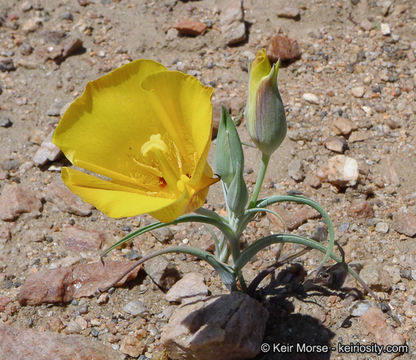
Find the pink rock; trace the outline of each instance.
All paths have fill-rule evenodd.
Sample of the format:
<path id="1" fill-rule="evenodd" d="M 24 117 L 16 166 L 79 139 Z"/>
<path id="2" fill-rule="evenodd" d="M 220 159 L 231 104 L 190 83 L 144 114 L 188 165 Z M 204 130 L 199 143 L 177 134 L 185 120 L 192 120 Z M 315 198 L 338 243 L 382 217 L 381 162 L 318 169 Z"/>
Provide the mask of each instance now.
<path id="1" fill-rule="evenodd" d="M 220 22 L 222 36 L 224 42 L 228 45 L 235 45 L 247 39 L 246 29 L 244 19 L 243 0 L 232 0 L 225 2 L 225 6 L 221 9 Z"/>
<path id="2" fill-rule="evenodd" d="M 83 41 L 79 38 L 70 38 L 65 40 L 62 46 L 62 58 L 64 59 L 74 54 L 78 51 L 80 51 L 83 47 Z"/>
<path id="3" fill-rule="evenodd" d="M 119 261 L 106 261 L 104 266 L 99 262 L 84 264 L 77 264 L 72 266 L 40 271 L 29 276 L 20 291 L 19 296 L 19 302 L 23 305 L 35 305 L 45 303 L 58 303 L 69 302 L 74 298 L 87 297 L 92 295 L 100 288 L 108 286 L 126 271 L 133 264 L 128 261 L 123 262 Z M 140 268 L 136 268 L 122 279 L 114 286 L 121 286 L 126 282 L 136 277 Z"/>
<path id="4" fill-rule="evenodd" d="M 8 175 L 7 171 L 6 171 L 0 167 L 0 180 L 4 180 L 6 179 Z"/>
<path id="5" fill-rule="evenodd" d="M 75 252 L 90 251 L 96 250 L 100 249 L 102 245 L 106 240 L 105 233 L 100 231 L 94 230 L 86 230 L 79 227 L 75 226 L 64 225 L 63 232 L 63 239 L 66 247 L 70 250 Z"/>
<path id="6" fill-rule="evenodd" d="M 241 0 L 233 0 L 229 1 L 226 1 L 226 6 L 221 9 L 220 20 L 220 25 L 225 25 L 230 24 L 234 22 L 241 22 L 244 20 L 243 5 L 243 1 Z"/>
<path id="7" fill-rule="evenodd" d="M 346 141 L 344 138 L 332 136 L 330 136 L 324 140 L 324 146 L 328 149 L 335 152 L 342 153 L 346 150 L 348 146 Z"/>
<path id="8" fill-rule="evenodd" d="M 174 28 L 178 30 L 180 36 L 194 36 L 203 35 L 207 29 L 207 25 L 205 23 L 192 19 L 184 19 L 175 25 Z"/>
<path id="9" fill-rule="evenodd" d="M 334 131 L 336 135 L 343 135 L 348 136 L 352 131 L 357 129 L 357 127 L 354 122 L 348 119 L 339 117 L 333 122 Z"/>
<path id="10" fill-rule="evenodd" d="M 46 187 L 46 194 L 45 199 L 53 203 L 57 206 L 59 210 L 70 213 L 76 215 L 82 216 L 86 216 L 90 215 L 93 208 L 93 206 L 84 202 L 76 195 L 69 190 L 62 182 L 63 181 L 58 180 L 51 183 Z"/>
<path id="11" fill-rule="evenodd" d="M 142 329 L 137 331 L 132 334 L 126 335 L 122 340 L 120 346 L 120 351 L 123 353 L 135 358 L 137 358 L 144 353 L 145 346 L 146 344 L 144 340 L 146 336 L 146 331 Z"/>
<path id="12" fill-rule="evenodd" d="M 0 312 L 3 312 L 8 304 L 12 301 L 11 300 L 8 296 L 2 295 L 0 295 Z"/>
<path id="13" fill-rule="evenodd" d="M 303 224 L 307 222 L 307 220 L 317 218 L 321 216 L 319 212 L 316 210 L 310 207 L 302 207 L 301 209 L 297 211 L 293 214 L 290 214 L 285 220 L 286 225 L 288 230 L 293 230 L 297 228 Z"/>
<path id="14" fill-rule="evenodd" d="M 40 200 L 34 195 L 32 191 L 25 186 L 20 184 L 6 184 L 4 187 L 0 196 L 0 219 L 7 221 L 11 221 L 16 219 L 23 213 L 30 213 L 34 216 L 39 216 L 42 205 Z"/>
<path id="15" fill-rule="evenodd" d="M 3 243 L 5 243 L 11 239 L 11 233 L 9 228 L 6 224 L 2 223 L 0 223 L 0 244 Z"/>
<path id="16" fill-rule="evenodd" d="M 275 35 L 270 41 L 267 53 L 270 61 L 275 62 L 280 58 L 281 61 L 292 61 L 297 59 L 301 56 L 301 52 L 297 41 L 291 39 L 287 37 L 280 35 Z"/>
<path id="17" fill-rule="evenodd" d="M 395 332 L 393 328 L 386 322 L 386 317 L 380 309 L 376 307 L 372 307 L 366 311 L 360 319 L 360 323 L 363 333 L 368 334 L 372 334 L 375 338 L 377 344 L 388 345 L 400 345 L 405 343 L 405 338 L 401 335 Z"/>
<path id="18" fill-rule="evenodd" d="M 201 273 L 192 273 L 188 273 L 180 280 L 173 285 L 171 289 L 167 292 L 166 296 L 166 300 L 173 302 L 186 302 L 193 301 L 197 298 L 206 297 L 209 293 L 208 287 L 204 284 L 204 277 Z"/>
<path id="19" fill-rule="evenodd" d="M 394 217 L 394 222 L 393 226 L 395 230 L 399 233 L 412 237 L 416 235 L 416 216 L 413 214 L 409 213 L 403 214 L 405 213 L 402 213 L 395 216 Z"/>
<path id="20" fill-rule="evenodd" d="M 318 211 L 310 207 L 305 206 L 298 210 L 292 213 L 276 207 L 273 210 L 279 214 L 283 219 L 287 230 L 292 230 L 296 229 L 303 224 L 307 222 L 307 220 L 317 218 L 321 216 Z M 270 213 L 266 213 L 269 220 L 270 220 L 281 229 L 282 225 L 281 221 L 274 215 Z"/>
<path id="21" fill-rule="evenodd" d="M 370 218 L 374 216 L 374 212 L 373 207 L 370 203 L 363 199 L 354 199 L 348 209 L 347 212 L 348 215 L 356 219 L 363 219 Z"/>
<path id="22" fill-rule="evenodd" d="M 165 347 L 170 358 L 174 360 L 184 359 L 217 360 L 250 359 L 259 353 L 264 334 L 268 313 L 262 305 L 248 295 L 238 292 L 234 292 L 230 294 L 188 303 L 177 308 L 171 317 L 168 324 L 164 329 L 161 340 Z"/>
<path id="23" fill-rule="evenodd" d="M 358 130 L 359 131 L 353 131 L 347 140 L 351 143 L 363 141 L 367 140 L 370 138 L 370 134 L 366 131 L 362 131 Z"/>
<path id="24" fill-rule="evenodd" d="M 51 332 L 39 332 L 29 329 L 21 329 L 10 326 L 0 324 L 0 359 L 27 360 L 122 360 L 124 357 L 109 347 L 97 341 L 91 341 L 82 336 L 74 335 L 64 335 Z"/>
<path id="25" fill-rule="evenodd" d="M 390 292 L 393 282 L 392 278 L 388 271 L 384 268 L 384 264 L 380 263 L 376 261 L 370 261 L 364 265 L 360 272 L 361 277 L 372 290 L 379 292 Z"/>
<path id="26" fill-rule="evenodd" d="M 143 266 L 145 271 L 156 285 L 166 290 L 172 287 L 174 283 L 178 281 L 180 277 L 179 273 L 175 266 L 164 256 L 158 256 L 145 262 Z"/>
<path id="27" fill-rule="evenodd" d="M 297 7 L 293 7 L 287 6 L 283 8 L 282 8 L 277 11 L 277 16 L 279 17 L 292 19 L 299 20 L 300 18 L 300 11 Z"/>

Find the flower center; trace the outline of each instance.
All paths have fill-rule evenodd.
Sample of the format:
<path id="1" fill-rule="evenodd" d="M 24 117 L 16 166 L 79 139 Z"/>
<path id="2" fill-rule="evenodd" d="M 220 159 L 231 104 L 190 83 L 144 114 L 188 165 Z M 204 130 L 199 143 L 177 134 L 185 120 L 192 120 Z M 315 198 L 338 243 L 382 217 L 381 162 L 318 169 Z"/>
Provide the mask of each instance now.
<path id="1" fill-rule="evenodd" d="M 163 139 L 162 139 L 160 134 L 151 135 L 150 139 L 142 145 L 141 150 L 143 157 L 152 159 L 157 161 L 160 170 L 162 174 L 162 178 L 159 178 L 159 183 L 164 186 L 167 185 L 175 193 L 182 193 L 186 189 L 189 191 L 193 192 L 190 186 L 187 186 L 190 180 L 189 176 L 183 174 L 182 175 L 178 164 L 169 159 L 169 148 Z"/>

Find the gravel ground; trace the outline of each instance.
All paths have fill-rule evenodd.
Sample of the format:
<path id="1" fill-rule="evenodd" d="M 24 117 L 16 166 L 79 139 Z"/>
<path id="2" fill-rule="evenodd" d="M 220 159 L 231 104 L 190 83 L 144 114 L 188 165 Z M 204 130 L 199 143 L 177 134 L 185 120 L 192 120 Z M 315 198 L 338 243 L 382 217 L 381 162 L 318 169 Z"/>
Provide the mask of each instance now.
<path id="1" fill-rule="evenodd" d="M 362 268 L 361 275 L 376 294 L 391 306 L 378 328 L 388 329 L 382 340 L 399 338 L 408 344 L 410 353 L 401 355 L 401 359 L 412 359 L 416 353 L 416 165 L 416 99 L 416 9 L 414 1 L 330 0 L 292 1 L 290 5 L 300 12 L 296 19 L 277 16 L 287 3 L 279 0 L 244 1 L 244 17 L 247 39 L 231 46 L 226 44 L 228 35 L 221 32 L 221 12 L 227 1 L 126 0 L 20 1 L 0 1 L 0 216 L 0 317 L 3 323 L 18 327 L 84 335 L 126 354 L 124 343 L 131 332 L 142 335 L 136 346 L 142 359 L 151 358 L 160 351 L 159 335 L 176 306 L 168 302 L 163 291 L 142 271 L 136 280 L 104 297 L 79 298 L 63 305 L 19 305 L 18 295 L 28 276 L 41 270 L 98 260 L 101 250 L 134 229 L 152 220 L 147 216 L 115 220 L 83 205 L 61 206 L 49 185 L 58 181 L 60 167 L 67 163 L 47 148 L 46 141 L 68 104 L 81 94 L 87 82 L 134 59 L 147 58 L 157 60 L 169 68 L 192 74 L 215 89 L 214 106 L 225 103 L 237 117 L 245 105 L 247 86 L 247 63 L 261 47 L 268 47 L 272 36 L 283 34 L 298 42 L 302 54 L 300 59 L 284 64 L 279 73 L 279 87 L 286 107 L 289 135 L 272 159 L 261 194 L 268 195 L 296 190 L 320 202 L 329 213 L 335 225 L 337 241 L 344 247 L 346 260 Z M 348 277 L 342 290 L 331 290 L 326 286 L 303 295 L 294 290 L 284 297 L 278 290 L 268 295 L 271 317 L 265 341 L 283 343 L 372 344 L 380 334 L 370 328 L 376 317 L 365 320 L 360 312 L 348 320 L 357 301 L 350 296 L 347 288 L 361 288 Z M 119 260 L 132 259 L 169 245 L 188 244 L 205 247 L 208 239 L 201 225 L 179 225 L 171 228 L 173 236 L 148 234 L 111 253 L 109 258 Z M 341 154 L 357 161 L 359 173 L 355 181 L 341 188 L 324 174 L 331 158 Z M 193 271 L 202 273 L 212 294 L 224 293 L 225 289 L 209 267 L 185 255 L 166 257 L 181 275 Z M 376 359 L 376 354 L 343 354 L 337 350 L 323 354 L 260 354 L 257 359 Z M 271 217 L 263 216 L 252 222 L 243 239 L 245 244 L 260 236 L 279 231 L 279 226 Z M 278 249 L 273 247 L 261 253 L 247 267 L 246 276 L 248 280 L 275 262 Z M 188 17 L 206 24 L 205 33 L 194 37 L 180 36 L 173 26 Z M 68 227 L 76 227 L 76 237 L 84 230 L 93 233 L 99 244 L 82 250 L 68 241 Z M 260 154 L 247 147 L 245 176 L 250 189 L 254 186 Z M 310 278 L 323 256 L 311 251 L 296 260 Z M 219 184 L 210 189 L 208 201 L 219 212 L 224 207 Z M 320 223 L 320 219 L 308 219 L 304 224 L 295 226 L 298 233 L 310 235 Z M 139 299 L 147 310 L 139 316 L 126 311 L 126 304 Z M 289 217 L 300 211 L 298 207 L 289 205 L 275 208 Z M 243 119 L 238 130 L 243 141 L 249 141 Z M 15 208 L 7 194 L 13 193 L 20 188 Z M 298 249 L 294 246 L 284 246 L 282 258 Z M 24 205 L 31 193 L 37 200 L 30 200 L 27 210 Z M 299 268 L 288 272 L 302 277 Z M 381 358 L 392 358 L 392 354 L 383 354 Z M 363 298 L 374 303 L 367 293 Z M 268 277 L 261 286 L 270 284 Z"/>

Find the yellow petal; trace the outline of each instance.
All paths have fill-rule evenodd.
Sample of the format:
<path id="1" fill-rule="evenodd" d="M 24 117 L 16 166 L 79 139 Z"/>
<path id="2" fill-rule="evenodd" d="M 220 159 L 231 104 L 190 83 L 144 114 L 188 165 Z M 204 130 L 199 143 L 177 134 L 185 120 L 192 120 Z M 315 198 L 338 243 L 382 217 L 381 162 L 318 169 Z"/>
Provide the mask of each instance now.
<path id="1" fill-rule="evenodd" d="M 161 65 L 151 60 L 136 60 L 94 81 L 88 83 L 85 91 L 67 110 L 61 120 L 53 136 L 53 141 L 73 164 L 84 167 L 89 163 L 127 176 L 144 171 L 134 160 L 140 153 L 140 147 L 152 134 L 160 132 L 161 126 L 152 114 L 152 110 L 146 100 L 146 92 L 141 87 L 143 80 L 151 74 L 168 71 Z"/>
<path id="2" fill-rule="evenodd" d="M 62 170 L 63 180 L 71 190 L 109 216 L 117 218 L 149 213 L 161 221 L 171 221 L 183 213 L 192 211 L 203 205 L 210 185 L 219 180 L 212 178 L 212 171 L 206 161 L 211 139 L 212 121 L 211 89 L 204 86 L 195 78 L 178 72 L 167 71 L 161 64 L 148 60 L 138 60 L 122 67 L 103 77 L 87 84 L 84 94 L 72 104 L 62 118 L 54 134 L 53 140 L 73 164 L 110 179 L 106 180 L 67 168 Z"/>
<path id="3" fill-rule="evenodd" d="M 178 199 L 156 196 L 153 194 L 147 195 L 144 193 L 135 192 L 134 188 L 129 186 L 125 186 L 112 182 L 100 179 L 73 169 L 64 167 L 62 170 L 62 178 L 67 187 L 74 193 L 81 197 L 85 201 L 93 205 L 108 216 L 115 218 L 135 216 L 139 214 L 158 211 L 175 203 Z"/>
<path id="4" fill-rule="evenodd" d="M 267 76 L 270 72 L 271 66 L 265 49 L 259 50 L 253 63 L 250 70 L 249 92 L 250 99 L 255 99 L 256 95 L 255 95 L 261 81 L 263 77 Z"/>
<path id="5" fill-rule="evenodd" d="M 192 167 L 184 170 L 188 172 L 195 168 L 196 164 L 205 153 L 206 148 L 209 144 L 211 140 L 212 122 L 212 112 L 211 97 L 214 89 L 202 85 L 196 78 L 176 71 L 168 71 L 170 72 L 158 73 L 149 76 L 143 83 L 143 88 L 147 89 L 150 93 L 148 97 L 149 103 L 154 111 L 157 118 L 178 148 L 186 163 L 184 166 Z M 202 161 L 205 163 L 206 156 Z"/>

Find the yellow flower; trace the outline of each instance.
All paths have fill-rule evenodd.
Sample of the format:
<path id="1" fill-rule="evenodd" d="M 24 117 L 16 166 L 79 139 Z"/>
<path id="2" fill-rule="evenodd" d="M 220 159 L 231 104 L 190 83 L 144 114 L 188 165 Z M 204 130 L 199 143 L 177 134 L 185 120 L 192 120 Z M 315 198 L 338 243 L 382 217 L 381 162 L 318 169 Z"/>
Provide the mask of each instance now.
<path id="1" fill-rule="evenodd" d="M 286 136 L 287 128 L 284 106 L 277 85 L 277 78 L 279 63 L 271 66 L 266 53 L 265 49 L 259 50 L 253 63 L 250 68 L 250 73 L 248 99 L 245 113 L 247 129 L 253 141 L 263 154 L 270 155 L 278 148 Z"/>
<path id="2" fill-rule="evenodd" d="M 147 213 L 161 221 L 168 222 L 187 212 L 191 212 L 203 205 L 210 186 L 218 180 L 212 177 L 212 171 L 206 160 L 210 145 L 212 128 L 212 106 L 210 101 L 213 89 L 204 86 L 194 77 L 175 71 L 169 71 L 159 63 L 149 60 L 136 60 L 94 81 L 88 83 L 84 92 L 66 111 L 54 133 L 53 141 L 60 148 L 71 163 L 94 174 L 92 175 L 65 166 L 62 170 L 63 181 L 73 192 L 109 216 L 116 218 L 132 216 Z"/>

